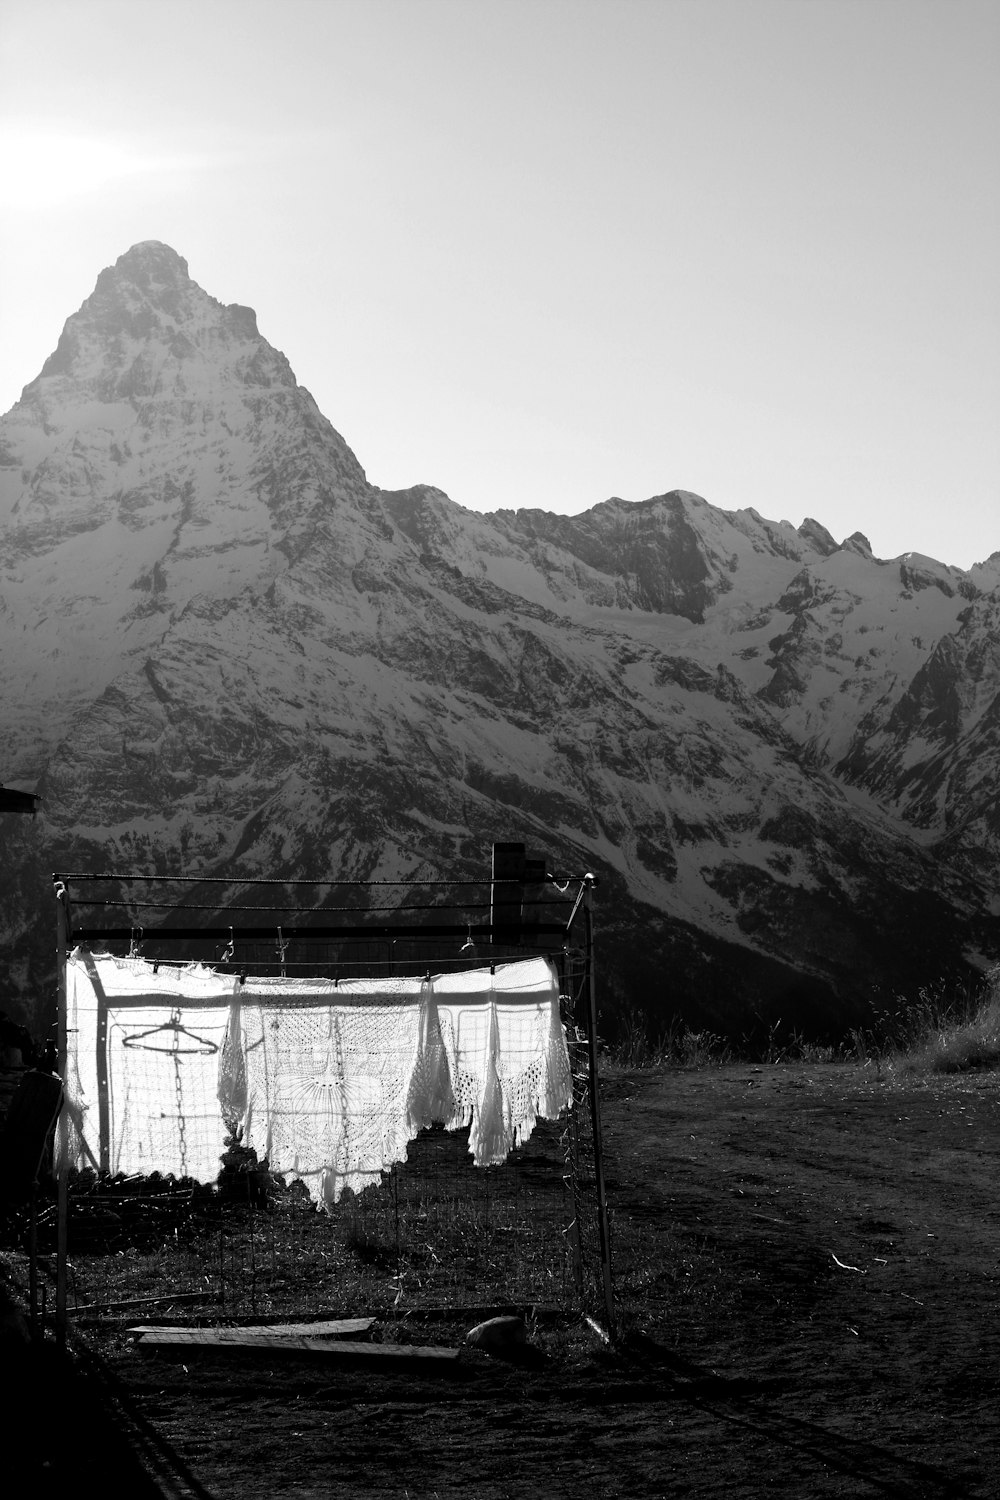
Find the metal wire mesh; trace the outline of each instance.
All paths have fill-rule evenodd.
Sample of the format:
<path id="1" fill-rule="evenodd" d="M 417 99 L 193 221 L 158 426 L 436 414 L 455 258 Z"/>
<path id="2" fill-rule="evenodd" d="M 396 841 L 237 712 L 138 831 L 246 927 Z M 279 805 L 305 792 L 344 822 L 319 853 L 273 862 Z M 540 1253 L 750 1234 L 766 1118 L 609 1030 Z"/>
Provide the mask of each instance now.
<path id="1" fill-rule="evenodd" d="M 201 1184 L 169 1177 L 113 1178 L 93 1172 L 76 1173 L 68 1185 L 66 1219 L 66 1292 L 69 1312 L 78 1320 L 135 1320 L 145 1313 L 198 1320 L 402 1314 L 412 1310 L 537 1306 L 600 1312 L 605 1289 L 593 1123 L 592 1053 L 584 1036 L 589 953 L 564 941 L 558 953 L 562 1015 L 569 1041 L 573 1075 L 573 1106 L 556 1122 L 537 1121 L 532 1137 L 499 1167 L 475 1167 L 468 1152 L 468 1131 L 425 1130 L 411 1143 L 405 1160 L 360 1194 L 346 1193 L 329 1213 L 318 1212 L 301 1183 L 278 1180 L 234 1143 L 217 1183 Z M 237 939 L 223 950 L 189 939 L 182 947 L 160 928 L 138 927 L 146 955 L 206 959 L 215 966 L 256 971 L 284 968 L 297 975 L 416 973 L 441 965 L 440 947 L 410 933 L 402 938 L 298 939 L 295 946 Z M 42 1211 L 38 1243 L 43 1254 L 55 1249 L 55 1207 Z M 448 956 L 452 964 L 469 962 L 464 948 Z M 501 962 L 507 953 L 497 947 L 483 957 Z"/>

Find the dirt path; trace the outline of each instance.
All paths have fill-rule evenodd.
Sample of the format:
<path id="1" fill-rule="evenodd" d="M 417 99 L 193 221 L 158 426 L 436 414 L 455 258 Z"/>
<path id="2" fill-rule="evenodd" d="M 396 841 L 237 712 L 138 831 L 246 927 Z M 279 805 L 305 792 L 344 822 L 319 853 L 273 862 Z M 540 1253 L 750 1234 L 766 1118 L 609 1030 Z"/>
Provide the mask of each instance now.
<path id="1" fill-rule="evenodd" d="M 996 1181 L 1000 1136 L 1000 1080 L 992 1076 L 914 1083 L 881 1082 L 858 1067 L 788 1065 L 611 1077 L 605 1096 L 605 1130 L 618 1278 L 628 1339 L 622 1353 L 605 1349 L 588 1329 L 540 1325 L 532 1331 L 536 1363 L 521 1368 L 470 1355 L 457 1378 L 371 1373 L 235 1356 L 194 1363 L 109 1345 L 101 1377 L 105 1409 L 138 1444 L 164 1495 L 332 1500 L 361 1495 L 417 1500 L 575 1500 L 608 1496 L 992 1497 L 1000 1493 L 1000 1229 Z M 428 1341 L 458 1341 L 457 1327 L 409 1332 Z"/>
<path id="2" fill-rule="evenodd" d="M 984 1076 L 911 1082 L 881 1081 L 858 1067 L 781 1067 L 676 1073 L 632 1092 L 627 1078 L 609 1090 L 607 1141 L 618 1219 L 619 1275 L 626 1302 L 635 1307 L 663 1346 L 743 1389 L 742 1408 L 713 1401 L 719 1422 L 741 1421 L 768 1452 L 741 1477 L 747 1494 L 774 1488 L 811 1494 L 840 1493 L 840 1473 L 862 1494 L 1000 1494 L 1000 1410 L 1000 1222 L 996 1172 L 1000 1141 L 1000 1079 Z M 716 1493 L 709 1475 L 701 1493 Z"/>

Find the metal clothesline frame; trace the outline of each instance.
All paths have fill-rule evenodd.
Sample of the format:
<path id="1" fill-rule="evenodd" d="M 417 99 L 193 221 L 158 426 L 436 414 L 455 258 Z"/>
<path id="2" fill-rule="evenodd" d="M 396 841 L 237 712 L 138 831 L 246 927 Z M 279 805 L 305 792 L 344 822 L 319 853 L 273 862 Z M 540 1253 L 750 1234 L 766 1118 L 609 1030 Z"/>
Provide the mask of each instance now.
<path id="1" fill-rule="evenodd" d="M 217 877 L 147 875 L 137 872 L 57 872 L 52 876 L 56 907 L 58 1045 L 59 1073 L 65 1084 L 68 1066 L 67 963 L 71 945 L 127 941 L 133 953 L 140 943 L 226 942 L 226 953 L 212 963 L 233 969 L 248 968 L 234 959 L 234 944 L 278 939 L 278 960 L 254 960 L 254 967 L 286 965 L 285 951 L 292 942 L 438 942 L 463 938 L 476 949 L 521 946 L 546 956 L 568 949 L 578 918 L 583 920 L 583 991 L 600 1267 L 600 1300 L 609 1333 L 614 1333 L 615 1320 L 609 1220 L 603 1163 L 603 1147 L 598 1082 L 597 1017 L 594 953 L 593 893 L 597 883 L 595 875 L 544 877 L 543 884 L 553 887 L 561 898 L 573 892 L 568 919 L 526 923 L 521 933 L 512 934 L 509 921 L 494 923 L 491 906 L 454 902 L 420 906 L 376 907 L 373 911 L 489 910 L 491 921 L 422 923 L 364 921 L 286 925 L 282 923 L 213 926 L 105 925 L 76 920 L 76 908 L 157 913 L 197 910 L 237 914 L 267 910 L 274 914 L 364 915 L 363 907 L 309 908 L 274 905 L 267 908 L 228 906 L 222 908 L 145 900 L 72 897 L 71 888 L 105 883 L 240 888 L 267 886 L 283 890 L 353 888 L 369 893 L 417 887 L 422 891 L 483 889 L 520 886 L 521 907 L 530 910 L 551 905 L 551 901 L 524 899 L 523 882 L 499 880 L 459 881 L 382 881 L 246 879 Z M 62 1347 L 67 1335 L 69 1120 L 65 1089 L 57 1125 L 59 1151 L 56 1280 L 56 1337 Z M 510 955 L 484 957 L 477 951 L 475 958 L 463 960 L 466 967 L 510 960 Z M 313 961 L 316 967 L 359 967 L 358 960 L 323 959 Z M 440 954 L 437 963 L 455 963 L 454 955 Z M 391 966 L 416 960 L 389 960 Z"/>

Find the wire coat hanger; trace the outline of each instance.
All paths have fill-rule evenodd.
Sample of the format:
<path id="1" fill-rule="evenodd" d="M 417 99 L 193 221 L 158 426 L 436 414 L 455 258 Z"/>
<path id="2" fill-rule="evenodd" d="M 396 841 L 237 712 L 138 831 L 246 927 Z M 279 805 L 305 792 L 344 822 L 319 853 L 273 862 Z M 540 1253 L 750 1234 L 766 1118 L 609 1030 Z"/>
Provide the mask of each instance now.
<path id="1" fill-rule="evenodd" d="M 181 1023 L 179 1015 L 172 1015 L 169 1020 L 141 1032 L 123 1038 L 123 1047 L 134 1048 L 173 1055 L 186 1054 L 197 1054 L 206 1055 L 219 1051 L 218 1044 L 191 1031 Z M 174 1045 L 158 1046 L 145 1039 L 158 1036 L 164 1033 L 173 1033 Z M 179 1045 L 179 1040 L 182 1036 L 197 1045 L 185 1046 Z"/>

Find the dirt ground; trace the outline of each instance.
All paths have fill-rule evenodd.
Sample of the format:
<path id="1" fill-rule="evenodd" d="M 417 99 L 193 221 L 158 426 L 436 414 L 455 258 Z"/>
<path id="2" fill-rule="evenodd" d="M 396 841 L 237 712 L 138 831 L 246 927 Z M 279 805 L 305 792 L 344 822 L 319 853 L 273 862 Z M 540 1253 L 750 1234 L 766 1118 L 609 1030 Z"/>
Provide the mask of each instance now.
<path id="1" fill-rule="evenodd" d="M 515 1364 L 466 1349 L 450 1374 L 364 1369 L 304 1358 L 146 1355 L 119 1336 L 64 1370 L 47 1357 L 6 1401 L 7 1456 L 21 1451 L 20 1492 L 43 1496 L 98 1483 L 113 1495 L 316 1500 L 367 1495 L 403 1500 L 576 1500 L 582 1496 L 996 1497 L 1000 1492 L 1000 1219 L 996 1171 L 1000 1144 L 1000 1078 L 994 1074 L 903 1081 L 854 1065 L 793 1065 L 611 1075 L 604 1091 L 604 1126 L 622 1340 L 610 1347 L 583 1323 L 529 1322 L 529 1351 Z M 456 1345 L 466 1328 L 411 1319 L 381 1337 Z"/>

